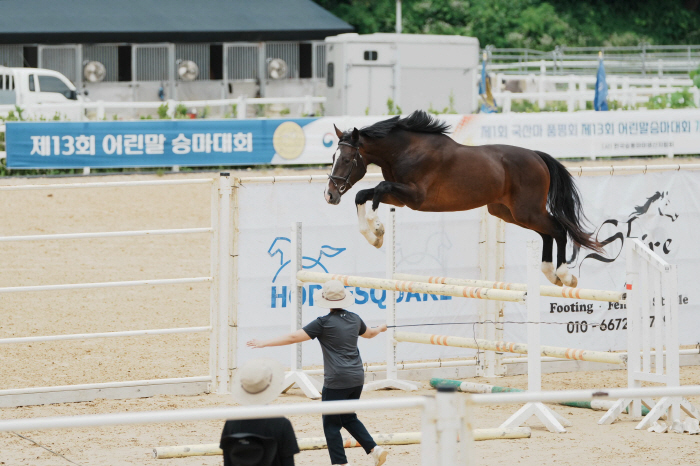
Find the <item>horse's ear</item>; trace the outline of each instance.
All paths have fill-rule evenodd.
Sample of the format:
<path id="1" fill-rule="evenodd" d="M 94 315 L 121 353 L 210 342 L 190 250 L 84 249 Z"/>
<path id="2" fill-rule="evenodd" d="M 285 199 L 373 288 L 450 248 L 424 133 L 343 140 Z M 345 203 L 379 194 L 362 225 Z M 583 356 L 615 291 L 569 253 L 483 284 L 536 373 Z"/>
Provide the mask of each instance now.
<path id="1" fill-rule="evenodd" d="M 343 132 L 342 131 L 338 129 L 336 125 L 334 125 L 334 128 L 337 136 L 340 140 L 343 136 Z"/>
<path id="2" fill-rule="evenodd" d="M 353 128 L 352 135 L 352 140 L 356 142 L 359 140 L 359 131 L 357 128 Z"/>

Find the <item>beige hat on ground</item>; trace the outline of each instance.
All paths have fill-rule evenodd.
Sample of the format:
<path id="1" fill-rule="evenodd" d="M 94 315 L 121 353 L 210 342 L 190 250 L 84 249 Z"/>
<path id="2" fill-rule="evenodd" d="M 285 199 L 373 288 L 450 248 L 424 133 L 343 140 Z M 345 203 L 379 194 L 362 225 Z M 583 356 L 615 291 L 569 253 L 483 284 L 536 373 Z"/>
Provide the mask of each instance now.
<path id="1" fill-rule="evenodd" d="M 284 387 L 284 371 L 280 363 L 274 360 L 265 358 L 252 360 L 246 363 L 237 370 L 233 380 L 231 394 L 236 402 L 243 405 L 262 405 L 270 403 L 279 396 Z"/>
<path id="2" fill-rule="evenodd" d="M 331 309 L 336 308 L 342 308 L 354 304 L 355 300 L 354 296 L 347 292 L 342 282 L 335 280 L 331 280 L 324 283 L 321 290 L 317 290 L 314 294 L 314 305 L 319 307 Z"/>

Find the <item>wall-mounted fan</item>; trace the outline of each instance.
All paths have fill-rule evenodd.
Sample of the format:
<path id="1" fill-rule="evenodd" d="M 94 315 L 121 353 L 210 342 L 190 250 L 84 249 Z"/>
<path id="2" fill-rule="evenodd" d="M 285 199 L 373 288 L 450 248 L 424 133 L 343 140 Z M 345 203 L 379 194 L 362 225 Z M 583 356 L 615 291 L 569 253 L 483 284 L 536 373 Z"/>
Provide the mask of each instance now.
<path id="1" fill-rule="evenodd" d="M 275 80 L 279 79 L 283 79 L 287 77 L 288 70 L 288 66 L 286 62 L 282 59 L 278 58 L 274 58 L 268 62 L 268 74 L 270 78 Z"/>
<path id="2" fill-rule="evenodd" d="M 106 68 L 101 62 L 97 61 L 88 61 L 84 66 L 83 73 L 85 80 L 89 82 L 94 83 L 100 82 L 104 80 L 106 76 Z"/>
<path id="3" fill-rule="evenodd" d="M 199 73 L 199 69 L 198 65 L 194 62 L 190 60 L 179 60 L 177 64 L 178 68 L 177 69 L 179 79 L 183 81 L 194 81 L 198 77 Z"/>

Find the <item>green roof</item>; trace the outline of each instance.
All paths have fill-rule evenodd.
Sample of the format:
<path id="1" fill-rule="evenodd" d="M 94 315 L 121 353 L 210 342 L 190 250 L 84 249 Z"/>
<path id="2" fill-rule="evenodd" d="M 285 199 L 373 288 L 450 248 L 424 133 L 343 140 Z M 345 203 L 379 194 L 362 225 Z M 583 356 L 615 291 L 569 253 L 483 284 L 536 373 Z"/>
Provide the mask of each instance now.
<path id="1" fill-rule="evenodd" d="M 0 0 L 0 44 L 17 43 L 96 43 L 119 42 L 141 43 L 148 42 L 218 42 L 241 41 L 312 40 L 353 31 L 351 26 L 310 0 Z"/>

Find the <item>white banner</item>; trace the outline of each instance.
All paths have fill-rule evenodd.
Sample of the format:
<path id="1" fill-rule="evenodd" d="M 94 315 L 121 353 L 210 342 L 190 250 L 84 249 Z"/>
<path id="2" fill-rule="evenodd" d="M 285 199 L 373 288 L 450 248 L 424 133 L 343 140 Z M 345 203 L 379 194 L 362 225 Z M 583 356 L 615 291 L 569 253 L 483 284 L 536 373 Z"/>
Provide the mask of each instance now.
<path id="1" fill-rule="evenodd" d="M 358 232 L 354 201 L 355 190 L 371 187 L 372 183 L 362 182 L 336 207 L 325 203 L 322 183 L 278 183 L 272 184 L 249 184 L 239 189 L 239 222 L 238 363 L 260 356 L 273 357 L 288 365 L 292 354 L 289 347 L 252 350 L 244 345 L 251 338 L 270 338 L 290 331 L 293 309 L 289 304 L 290 280 L 290 230 L 292 222 L 303 222 L 303 267 L 308 270 L 376 277 L 385 277 L 385 250 L 371 247 Z M 695 193 L 700 192 L 700 172 L 666 172 L 642 175 L 584 177 L 576 179 L 584 200 L 584 208 L 600 240 L 607 240 L 607 258 L 591 256 L 590 251 L 580 251 L 571 264 L 582 288 L 623 290 L 625 282 L 625 266 L 621 248 L 627 237 L 641 238 L 666 260 L 679 266 L 681 344 L 696 344 L 700 319 L 699 296 L 694 281 L 700 271 L 700 258 L 694 235 L 700 224 L 700 209 Z M 478 278 L 479 211 L 448 213 L 426 213 L 397 208 L 397 272 L 471 278 Z M 625 349 L 625 310 L 607 303 L 545 298 L 542 305 L 542 321 L 556 324 L 542 326 L 542 344 L 600 350 Z M 478 304 L 475 300 L 406 293 L 398 296 L 397 325 L 478 321 Z M 538 237 L 532 232 L 509 225 L 506 231 L 506 281 L 525 282 L 525 240 Z M 351 287 L 357 301 L 353 309 L 371 326 L 384 322 L 387 292 Z M 475 352 L 461 349 L 403 343 L 398 346 L 398 361 L 472 356 Z M 408 327 L 404 330 L 470 337 L 478 335 L 477 325 L 448 325 Z M 365 362 L 385 362 L 385 336 L 370 340 L 360 339 L 360 351 Z M 327 311 L 310 305 L 309 298 L 320 285 L 305 284 L 303 318 L 304 325 Z M 318 343 L 304 343 L 304 366 L 323 363 Z M 525 325 L 505 324 L 506 340 L 524 342 L 527 338 Z M 509 322 L 526 320 L 524 306 L 508 303 L 504 320 Z M 386 219 L 388 213 L 384 205 L 379 216 Z M 542 275 L 541 284 L 548 283 Z"/>
<path id="2" fill-rule="evenodd" d="M 548 153 L 556 158 L 651 155 L 694 154 L 698 152 L 697 142 L 700 135 L 700 109 L 670 109 L 649 111 L 611 111 L 605 112 L 583 111 L 567 113 L 557 112 L 462 115 L 441 115 L 437 117 L 451 124 L 452 130 L 450 136 L 458 142 L 467 145 L 505 144 L 523 147 Z M 364 127 L 391 116 L 345 117 L 322 117 L 304 124 L 302 138 L 304 146 L 295 157 L 274 155 L 271 164 L 307 164 L 330 163 L 337 140 L 333 127 L 334 123 L 342 130 Z"/>

